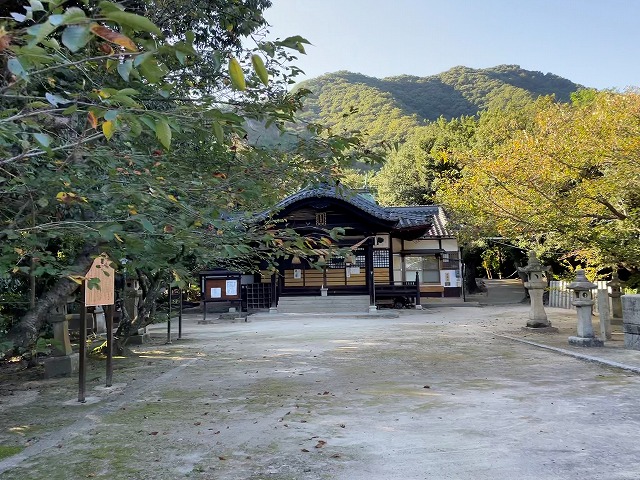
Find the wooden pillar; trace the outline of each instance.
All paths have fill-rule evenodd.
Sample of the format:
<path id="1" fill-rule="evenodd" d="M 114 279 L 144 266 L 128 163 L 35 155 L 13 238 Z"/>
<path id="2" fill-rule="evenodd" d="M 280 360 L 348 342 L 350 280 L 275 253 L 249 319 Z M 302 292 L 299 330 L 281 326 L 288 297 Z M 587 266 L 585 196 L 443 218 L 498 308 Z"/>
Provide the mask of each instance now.
<path id="1" fill-rule="evenodd" d="M 369 294 L 370 298 L 370 305 L 373 306 L 375 305 L 375 287 L 374 280 L 373 257 L 373 246 L 370 238 L 365 243 L 365 258 L 366 280 Z"/>
<path id="2" fill-rule="evenodd" d="M 277 288 L 276 277 L 276 273 L 271 274 L 271 308 L 276 308 L 277 306 Z"/>

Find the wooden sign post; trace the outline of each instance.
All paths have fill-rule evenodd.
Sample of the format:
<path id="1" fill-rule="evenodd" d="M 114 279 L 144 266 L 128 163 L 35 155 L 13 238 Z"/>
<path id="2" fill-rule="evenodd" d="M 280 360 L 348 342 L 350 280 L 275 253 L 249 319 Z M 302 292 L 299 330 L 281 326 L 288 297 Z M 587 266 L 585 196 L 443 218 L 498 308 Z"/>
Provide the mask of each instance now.
<path id="1" fill-rule="evenodd" d="M 82 403 L 86 401 L 85 397 L 86 381 L 86 335 L 87 331 L 86 310 L 87 306 L 106 306 L 105 313 L 106 318 L 107 340 L 106 387 L 112 386 L 113 360 L 113 324 L 115 297 L 115 271 L 111 265 L 111 261 L 105 254 L 96 258 L 82 282 L 81 293 L 80 329 L 79 362 L 79 390 L 78 401 Z"/>

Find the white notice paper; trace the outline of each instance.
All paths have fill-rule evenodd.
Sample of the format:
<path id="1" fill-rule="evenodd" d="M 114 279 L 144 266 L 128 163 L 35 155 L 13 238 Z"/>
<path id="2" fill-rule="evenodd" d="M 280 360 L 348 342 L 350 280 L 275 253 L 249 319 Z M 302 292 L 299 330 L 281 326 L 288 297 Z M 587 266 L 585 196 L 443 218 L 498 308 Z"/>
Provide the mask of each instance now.
<path id="1" fill-rule="evenodd" d="M 237 280 L 227 280 L 226 283 L 226 296 L 236 296 L 238 295 L 237 288 Z"/>
<path id="2" fill-rule="evenodd" d="M 211 288 L 210 293 L 210 297 L 213 298 L 221 298 L 221 288 Z"/>

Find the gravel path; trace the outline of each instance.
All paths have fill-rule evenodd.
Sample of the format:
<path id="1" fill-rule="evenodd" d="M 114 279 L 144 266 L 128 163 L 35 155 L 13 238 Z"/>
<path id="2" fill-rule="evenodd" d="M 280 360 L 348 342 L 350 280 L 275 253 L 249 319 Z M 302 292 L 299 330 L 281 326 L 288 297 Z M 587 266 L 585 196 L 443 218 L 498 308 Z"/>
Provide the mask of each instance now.
<path id="1" fill-rule="evenodd" d="M 249 322 L 197 325 L 195 317 L 185 319 L 184 340 L 141 347 L 138 358 L 117 360 L 114 381 L 121 383 L 113 389 L 98 388 L 102 380 L 101 364 L 93 362 L 89 377 L 94 404 L 75 405 L 75 379 L 36 381 L 14 387 L 14 395 L 0 396 L 0 445 L 27 445 L 20 454 L 0 460 L 0 479 L 77 479 L 81 478 L 128 479 L 403 479 L 563 479 L 640 479 L 638 435 L 640 424 L 640 377 L 632 372 L 588 362 L 506 338 L 502 334 L 515 335 L 526 321 L 527 306 L 496 306 L 481 308 L 448 308 L 402 312 L 400 318 L 363 318 L 262 315 Z M 154 330 L 160 339 L 165 328 L 160 324 Z M 634 359 L 640 352 L 626 352 L 627 359 Z"/>

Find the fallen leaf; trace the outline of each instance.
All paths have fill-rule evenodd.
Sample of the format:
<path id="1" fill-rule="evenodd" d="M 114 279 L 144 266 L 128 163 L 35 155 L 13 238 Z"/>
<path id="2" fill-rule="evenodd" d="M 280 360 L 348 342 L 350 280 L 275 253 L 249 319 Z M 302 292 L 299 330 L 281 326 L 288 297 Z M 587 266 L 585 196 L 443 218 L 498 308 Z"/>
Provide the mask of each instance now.
<path id="1" fill-rule="evenodd" d="M 430 386 L 428 385 L 426 385 L 422 388 L 429 389 L 430 389 Z"/>
<path id="2" fill-rule="evenodd" d="M 341 455 L 337 453 L 333 455 L 332 454 L 331 458 L 340 458 L 341 456 Z"/>
<path id="3" fill-rule="evenodd" d="M 155 431 L 154 432 L 150 432 L 149 435 L 154 435 L 154 436 L 158 434 L 160 432 Z"/>
<path id="4" fill-rule="evenodd" d="M 222 461 L 226 460 L 226 457 L 221 456 L 217 457 L 220 459 L 218 460 L 224 460 Z"/>
<path id="5" fill-rule="evenodd" d="M 317 448 L 321 448 L 325 445 L 326 445 L 327 442 L 323 440 L 319 440 L 316 446 L 314 447 Z"/>
<path id="6" fill-rule="evenodd" d="M 195 422 L 194 425 L 197 426 L 201 425 L 201 422 Z"/>
<path id="7" fill-rule="evenodd" d="M 308 453 L 309 451 L 308 449 L 304 448 L 300 450 L 303 452 Z"/>

